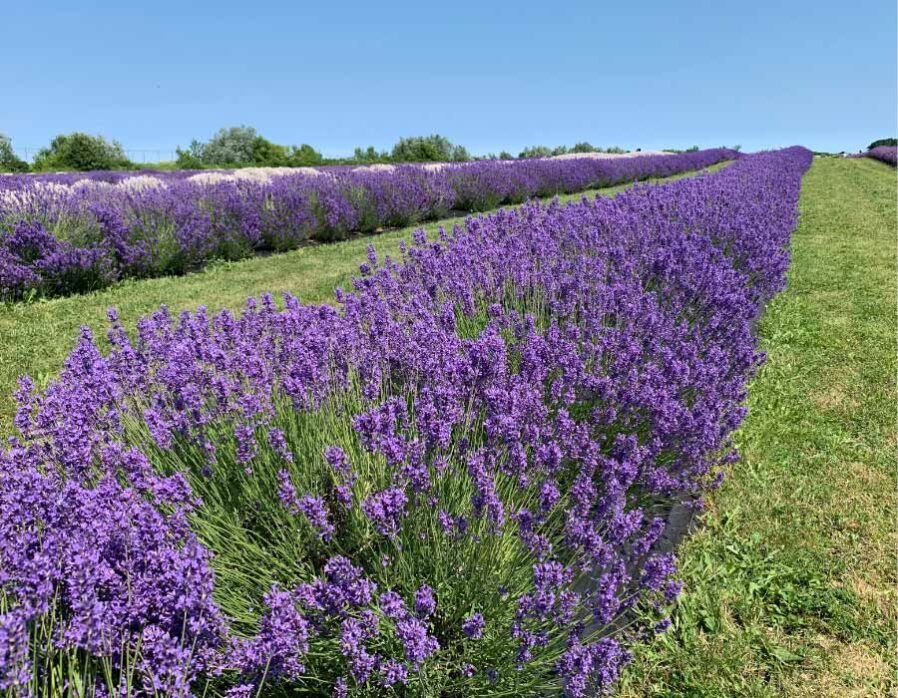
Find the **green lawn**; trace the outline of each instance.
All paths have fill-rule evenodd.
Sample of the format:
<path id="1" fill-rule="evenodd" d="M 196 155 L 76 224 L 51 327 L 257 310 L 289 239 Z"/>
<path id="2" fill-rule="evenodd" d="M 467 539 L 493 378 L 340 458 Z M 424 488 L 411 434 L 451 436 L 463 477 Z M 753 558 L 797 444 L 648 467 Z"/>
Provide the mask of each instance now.
<path id="1" fill-rule="evenodd" d="M 803 184 L 800 225 L 793 239 L 793 259 L 788 289 L 771 303 L 758 330 L 768 359 L 749 389 L 749 414 L 737 438 L 743 456 L 711 503 L 700 530 L 680 550 L 685 589 L 669 633 L 641 650 L 623 682 L 624 696 L 784 696 L 896 696 L 896 505 L 895 434 L 896 322 L 896 169 L 868 159 L 816 159 Z"/>
<path id="2" fill-rule="evenodd" d="M 432 234 L 441 226 L 449 227 L 464 222 L 462 217 L 337 243 L 309 246 L 288 253 L 254 258 L 238 262 L 214 264 L 197 273 L 185 276 L 123 282 L 105 290 L 84 295 L 26 303 L 0 305 L 0 435 L 11 433 L 14 404 L 12 397 L 18 376 L 28 374 L 42 387 L 57 374 L 77 339 L 80 325 L 90 326 L 98 337 L 105 338 L 107 308 L 116 307 L 126 327 L 133 327 L 138 319 L 164 304 L 176 312 L 204 305 L 213 310 L 241 307 L 247 298 L 267 291 L 278 297 L 286 290 L 307 303 L 332 302 L 334 289 L 340 285 L 348 289 L 369 244 L 375 244 L 379 253 L 397 255 L 400 240 L 409 240 L 413 230 L 422 227 Z M 612 195 L 631 185 L 624 185 L 559 197 L 563 201 L 599 194 Z M 728 163 L 720 163 L 707 169 L 714 172 Z M 692 175 L 688 173 L 668 178 L 664 181 Z"/>

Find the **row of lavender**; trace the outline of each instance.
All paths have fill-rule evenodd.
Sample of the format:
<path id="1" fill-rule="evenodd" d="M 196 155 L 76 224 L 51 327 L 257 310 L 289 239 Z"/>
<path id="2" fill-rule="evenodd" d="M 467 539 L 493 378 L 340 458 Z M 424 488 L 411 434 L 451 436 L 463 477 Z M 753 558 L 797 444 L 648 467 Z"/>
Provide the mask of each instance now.
<path id="1" fill-rule="evenodd" d="M 893 166 L 898 165 L 898 147 L 892 146 L 880 146 L 870 150 L 865 153 L 865 156 L 882 161 Z"/>
<path id="2" fill-rule="evenodd" d="M 546 695 L 592 696 L 609 690 L 628 658 L 627 645 L 665 627 L 663 608 L 678 592 L 672 557 L 658 550 L 666 513 L 675 502 L 695 506 L 734 455 L 729 435 L 743 417 L 746 381 L 760 360 L 753 328 L 765 302 L 784 285 L 801 179 L 812 158 L 809 150 L 793 148 L 745 157 L 720 172 L 566 206 L 534 204 L 478 218 L 430 243 L 420 234 L 399 263 L 370 254 L 352 293 L 338 292 L 341 309 L 251 300 L 241 315 L 195 313 L 173 318 L 163 309 L 140 322 L 133 342 L 110 312 L 112 352 L 103 357 L 86 330 L 59 379 L 42 393 L 23 379 L 16 422 L 20 435 L 0 457 L 0 687 L 14 694 L 77 695 L 278 695 L 290 689 L 311 695 Z"/>
<path id="3" fill-rule="evenodd" d="M 239 259 L 261 251 L 290 250 L 308 240 L 328 240 L 445 217 L 450 211 L 477 212 L 532 198 L 579 191 L 699 169 L 736 156 L 736 152 L 718 149 L 685 154 L 621 158 L 481 162 L 452 165 L 354 169 L 306 170 L 280 176 L 277 170 L 258 171 L 254 178 L 215 172 L 163 177 L 145 175 L 127 177 L 100 172 L 75 180 L 73 175 L 0 177 L 0 300 L 34 294 L 61 295 L 92 290 L 122 279 L 185 273 L 215 259 Z"/>

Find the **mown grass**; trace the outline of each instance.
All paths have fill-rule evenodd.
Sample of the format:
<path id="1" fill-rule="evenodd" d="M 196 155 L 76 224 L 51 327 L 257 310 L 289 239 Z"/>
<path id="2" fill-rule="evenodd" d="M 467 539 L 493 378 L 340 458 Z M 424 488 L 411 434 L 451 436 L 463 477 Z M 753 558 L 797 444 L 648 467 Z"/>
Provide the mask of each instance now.
<path id="1" fill-rule="evenodd" d="M 639 651 L 621 686 L 624 697 L 799 696 L 806 697 L 892 696 L 896 695 L 896 515 L 895 425 L 896 329 L 896 169 L 871 160 L 816 159 L 803 184 L 800 225 L 793 239 L 793 260 L 788 289 L 771 303 L 758 329 L 769 358 L 749 388 L 749 414 L 737 438 L 743 458 L 713 498 L 696 534 L 680 549 L 685 590 L 668 633 Z"/>
<path id="2" fill-rule="evenodd" d="M 453 218 L 425 225 L 356 238 L 344 242 L 307 246 L 291 252 L 228 263 L 214 263 L 199 272 L 180 277 L 124 281 L 112 287 L 89 294 L 24 303 L 0 305 L 0 435 L 11 433 L 14 410 L 13 392 L 19 375 L 30 375 L 41 388 L 58 373 L 76 341 L 81 326 L 91 327 L 98 338 L 105 338 L 107 308 L 117 309 L 125 327 L 133 327 L 138 319 L 165 304 L 174 312 L 193 309 L 202 304 L 213 311 L 228 308 L 239 309 L 248 297 L 268 291 L 278 298 L 284 292 L 289 292 L 305 303 L 333 303 L 334 288 L 349 288 L 370 243 L 375 245 L 379 254 L 397 255 L 400 241 L 410 239 L 413 231 L 422 227 L 432 236 L 442 226 L 447 228 L 463 223 L 464 218 Z M 563 201 L 579 200 L 583 196 L 612 195 L 632 185 L 623 185 L 559 197 Z M 668 181 L 695 174 L 687 173 L 656 181 Z M 706 171 L 714 171 L 727 165 L 721 162 Z"/>

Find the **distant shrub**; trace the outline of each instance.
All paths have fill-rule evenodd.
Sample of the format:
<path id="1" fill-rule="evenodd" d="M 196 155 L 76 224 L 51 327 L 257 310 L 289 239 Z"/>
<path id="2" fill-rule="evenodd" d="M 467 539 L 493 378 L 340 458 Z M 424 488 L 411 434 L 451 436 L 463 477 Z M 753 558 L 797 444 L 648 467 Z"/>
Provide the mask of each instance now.
<path id="1" fill-rule="evenodd" d="M 49 147 L 41 149 L 35 158 L 34 169 L 41 171 L 66 170 L 87 171 L 121 169 L 131 169 L 134 165 L 127 158 L 120 143 L 113 140 L 111 143 L 101 136 L 94 136 L 84 133 L 77 132 L 65 135 L 59 135 L 52 140 Z"/>
<path id="2" fill-rule="evenodd" d="M 274 167 L 320 165 L 323 161 L 323 156 L 308 144 L 297 146 L 286 146 L 274 143 L 261 136 L 254 127 L 244 126 L 221 128 L 206 144 L 194 139 L 186 150 L 177 149 L 177 167 L 184 169 L 200 169 L 204 167 L 243 167 L 247 166 Z"/>
<path id="3" fill-rule="evenodd" d="M 885 139 L 880 139 L 873 142 L 868 146 L 868 151 L 878 147 L 893 147 L 898 146 L 898 139 L 894 138 L 883 138 Z"/>
<path id="4" fill-rule="evenodd" d="M 179 148 L 176 149 L 177 158 L 175 162 L 176 169 L 202 169 L 204 164 L 200 157 L 201 151 L 201 144 L 194 139 L 186 150 Z"/>
<path id="5" fill-rule="evenodd" d="M 297 147 L 293 146 L 287 147 L 288 159 L 288 163 L 293 166 L 312 166 L 319 165 L 324 163 L 324 159 L 321 153 L 317 151 L 311 146 L 307 144 L 303 144 Z"/>
<path id="6" fill-rule="evenodd" d="M 699 146 L 697 145 L 695 145 L 691 147 L 686 149 L 685 152 L 696 152 L 699 150 Z"/>
<path id="7" fill-rule="evenodd" d="M 593 146 L 587 142 L 586 142 L 576 144 L 568 151 L 572 153 L 589 153 L 593 152 L 615 154 L 623 154 L 628 151 L 618 146 L 614 146 L 605 148 Z M 636 148 L 637 152 L 642 149 Z"/>
<path id="8" fill-rule="evenodd" d="M 429 136 L 421 136 L 402 138 L 394 146 L 391 153 L 391 159 L 397 162 L 442 162 L 467 161 L 471 159 L 467 150 L 462 146 L 454 144 L 446 138 L 437 134 L 433 134 Z"/>
<path id="9" fill-rule="evenodd" d="M 289 165 L 290 153 L 288 149 L 284 146 L 273 143 L 262 136 L 258 136 L 251 142 L 251 147 L 250 158 L 248 162 L 240 162 L 234 164 L 248 164 L 260 166 L 267 166 L 276 167 Z"/>
<path id="10" fill-rule="evenodd" d="M 4 134 L 0 133 L 0 172 L 11 172 L 18 173 L 27 172 L 29 168 L 28 164 L 17 156 L 13 150 L 11 139 Z"/>
<path id="11" fill-rule="evenodd" d="M 513 155 L 507 151 L 501 151 L 498 156 L 500 160 L 509 160 L 514 159 Z"/>
<path id="12" fill-rule="evenodd" d="M 607 148 L 603 148 L 594 146 L 588 142 L 579 142 L 569 148 L 563 145 L 552 148 L 541 145 L 537 145 L 526 148 L 519 153 L 518 157 L 523 159 L 534 158 L 550 157 L 573 153 L 608 153 L 621 154 L 627 151 L 617 146 Z"/>
<path id="13" fill-rule="evenodd" d="M 254 145 L 259 137 L 255 128 L 247 126 L 237 126 L 228 128 L 221 128 L 207 143 L 201 143 L 195 140 L 191 142 L 188 152 L 192 157 L 207 166 L 248 165 L 254 163 Z"/>
<path id="14" fill-rule="evenodd" d="M 518 157 L 522 159 L 549 157 L 553 155 L 553 149 L 546 146 L 537 145 L 526 148 L 519 153 Z"/>
<path id="15" fill-rule="evenodd" d="M 368 146 L 366 150 L 359 147 L 355 148 L 351 161 L 355 163 L 364 164 L 385 163 L 391 160 L 389 151 L 377 151 L 374 146 Z"/>

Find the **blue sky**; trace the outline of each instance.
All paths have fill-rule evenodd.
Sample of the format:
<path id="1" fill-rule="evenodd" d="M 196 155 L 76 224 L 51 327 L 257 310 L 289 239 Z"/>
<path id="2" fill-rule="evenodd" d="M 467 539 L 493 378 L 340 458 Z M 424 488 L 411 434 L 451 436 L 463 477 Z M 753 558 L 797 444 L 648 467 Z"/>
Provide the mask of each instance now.
<path id="1" fill-rule="evenodd" d="M 81 130 L 119 140 L 128 149 L 169 149 L 207 138 L 221 126 L 249 124 L 276 143 L 309 143 L 330 156 L 350 154 L 355 146 L 388 147 L 401 136 L 438 132 L 478 153 L 589 140 L 593 145 L 653 148 L 741 144 L 747 150 L 799 143 L 818 150 L 856 150 L 896 132 L 896 6 L 887 0 L 842 2 L 820 0 L 729 2 L 477 2 L 239 2 L 192 0 L 135 2 L 3 2 L 3 49 L 0 55 L 0 131 L 9 134 L 18 150 L 43 146 L 57 133 Z"/>

